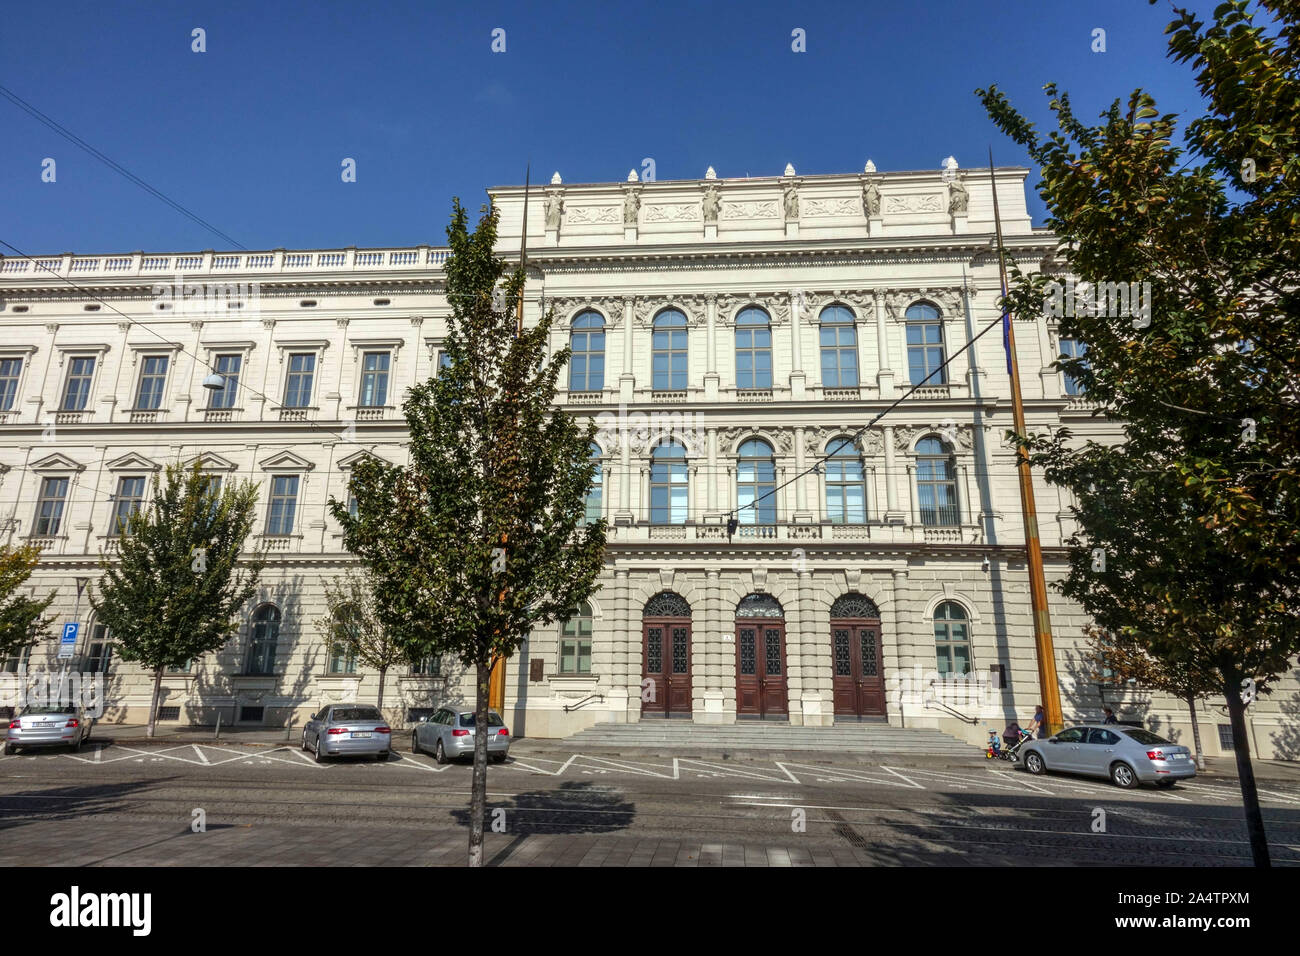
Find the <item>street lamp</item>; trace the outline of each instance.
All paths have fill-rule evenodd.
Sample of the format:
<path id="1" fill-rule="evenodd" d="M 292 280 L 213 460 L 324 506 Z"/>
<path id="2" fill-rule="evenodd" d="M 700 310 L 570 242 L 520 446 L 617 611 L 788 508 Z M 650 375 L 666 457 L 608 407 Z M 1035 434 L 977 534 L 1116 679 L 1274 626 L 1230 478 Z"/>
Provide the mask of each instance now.
<path id="1" fill-rule="evenodd" d="M 202 385 L 205 389 L 215 391 L 224 389 L 225 385 L 225 377 L 215 373 L 210 374 L 203 380 Z"/>

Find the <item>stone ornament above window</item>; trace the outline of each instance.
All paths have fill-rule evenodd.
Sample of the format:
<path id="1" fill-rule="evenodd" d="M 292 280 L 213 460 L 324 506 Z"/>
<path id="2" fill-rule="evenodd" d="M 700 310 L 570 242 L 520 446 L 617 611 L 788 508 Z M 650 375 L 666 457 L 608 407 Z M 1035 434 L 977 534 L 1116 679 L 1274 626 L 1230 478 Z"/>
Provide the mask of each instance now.
<path id="1" fill-rule="evenodd" d="M 684 221 L 691 222 L 698 221 L 700 208 L 696 203 L 680 203 L 676 204 L 664 204 L 646 207 L 645 219 L 646 223 Z"/>
<path id="2" fill-rule="evenodd" d="M 945 212 L 947 208 L 944 194 L 938 193 L 917 193 L 911 194 L 892 195 L 885 197 L 885 212 L 889 214 L 923 213 L 928 212 Z"/>
<path id="3" fill-rule="evenodd" d="M 571 225 L 590 224 L 613 224 L 620 221 L 619 212 L 619 207 L 615 205 L 600 205 L 575 207 L 568 213 L 567 220 Z"/>
<path id="4" fill-rule="evenodd" d="M 651 328 L 656 315 L 665 309 L 672 308 L 685 314 L 688 327 L 698 327 L 704 324 L 706 317 L 706 303 L 703 295 L 673 297 L 659 296 L 638 296 L 634 308 L 634 321 L 639 328 L 646 329 Z"/>
<path id="5" fill-rule="evenodd" d="M 819 425 L 804 428 L 805 450 L 810 460 L 816 460 L 829 453 L 839 443 L 831 444 L 832 439 L 851 437 L 858 431 L 859 425 L 847 425 L 840 427 Z M 880 456 L 883 451 L 883 437 L 881 431 L 870 429 L 859 437 L 855 447 L 864 458 L 874 458 Z"/>
<path id="6" fill-rule="evenodd" d="M 973 447 L 973 432 L 969 425 L 956 423 L 948 420 L 943 422 L 921 427 L 903 426 L 895 430 L 895 446 L 900 451 L 910 451 L 915 441 L 923 437 L 932 436 L 939 439 L 953 451 L 970 451 Z"/>
<path id="7" fill-rule="evenodd" d="M 919 302 L 930 302 L 939 307 L 943 319 L 957 318 L 963 314 L 963 290 L 959 288 L 945 288 L 937 289 L 921 288 L 919 289 L 888 292 L 885 296 L 886 305 L 891 316 L 897 320 L 906 320 L 906 309 Z"/>
<path id="8" fill-rule="evenodd" d="M 555 297 L 547 299 L 546 308 L 553 308 L 555 312 L 556 324 L 553 328 L 563 329 L 568 327 L 571 321 L 587 310 L 595 311 L 601 315 L 606 329 L 620 328 L 623 312 L 623 300 L 604 300 L 587 297 Z"/>

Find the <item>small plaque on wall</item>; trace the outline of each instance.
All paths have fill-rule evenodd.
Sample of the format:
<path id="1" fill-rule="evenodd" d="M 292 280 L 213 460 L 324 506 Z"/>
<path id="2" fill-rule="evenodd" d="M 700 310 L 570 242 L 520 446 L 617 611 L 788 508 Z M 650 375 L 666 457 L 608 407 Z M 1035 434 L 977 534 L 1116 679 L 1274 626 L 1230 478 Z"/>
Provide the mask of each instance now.
<path id="1" fill-rule="evenodd" d="M 530 682 L 539 682 L 544 680 L 544 660 L 540 658 L 535 658 L 530 661 Z"/>

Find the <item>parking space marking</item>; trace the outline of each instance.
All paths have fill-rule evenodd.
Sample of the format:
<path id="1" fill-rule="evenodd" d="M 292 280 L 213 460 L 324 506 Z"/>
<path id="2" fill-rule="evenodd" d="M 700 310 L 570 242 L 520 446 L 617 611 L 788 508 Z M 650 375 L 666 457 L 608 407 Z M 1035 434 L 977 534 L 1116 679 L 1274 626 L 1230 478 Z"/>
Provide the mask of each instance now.
<path id="1" fill-rule="evenodd" d="M 680 775 L 682 769 L 693 777 L 706 778 L 738 776 L 744 779 L 754 779 L 785 783 L 792 782 L 796 784 L 800 783 L 797 777 L 783 769 L 784 778 L 766 770 L 743 770 L 737 767 L 725 767 L 703 761 L 686 758 L 674 758 Z M 703 773 L 697 768 L 704 768 Z"/>
<path id="2" fill-rule="evenodd" d="M 912 780 L 903 774 L 892 768 L 882 765 L 881 764 L 881 769 L 885 770 L 903 780 L 914 788 L 921 789 L 926 789 L 922 785 Z"/>
<path id="3" fill-rule="evenodd" d="M 634 774 L 650 776 L 666 779 L 678 779 L 677 768 L 659 767 L 655 769 L 648 769 L 644 766 L 622 761 L 618 761 L 607 758 L 590 756 L 581 756 L 581 760 L 594 762 L 598 765 L 589 769 L 602 773 L 608 772 L 611 768 Z M 609 766 L 600 766 L 602 763 Z"/>
<path id="4" fill-rule="evenodd" d="M 208 765 L 209 761 L 197 744 L 192 745 L 195 752 L 199 759 L 204 765 Z"/>
<path id="5" fill-rule="evenodd" d="M 790 768 L 800 772 L 806 781 L 810 771 L 813 773 L 815 782 L 822 783 L 853 782 L 872 783 L 887 786 L 925 788 L 904 777 L 905 783 L 887 776 L 875 774 L 865 770 L 778 762 L 777 766 L 783 768 L 794 780 L 794 774 Z M 794 782 L 801 782 L 798 778 Z"/>

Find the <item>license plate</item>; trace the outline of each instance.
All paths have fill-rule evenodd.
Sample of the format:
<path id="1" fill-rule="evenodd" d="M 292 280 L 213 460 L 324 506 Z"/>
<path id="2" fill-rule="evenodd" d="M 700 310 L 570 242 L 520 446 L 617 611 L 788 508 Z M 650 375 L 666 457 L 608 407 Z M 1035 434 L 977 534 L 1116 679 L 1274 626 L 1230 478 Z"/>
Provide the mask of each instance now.
<path id="1" fill-rule="evenodd" d="M 1173 758 L 1179 760 L 1185 760 L 1190 759 L 1188 754 L 1183 754 L 1172 754 Z"/>
<path id="2" fill-rule="evenodd" d="M 34 728 L 38 728 L 42 729 L 53 728 L 58 726 L 57 722 L 41 722 L 33 725 Z"/>
<path id="3" fill-rule="evenodd" d="M 351 735 L 352 738 L 368 738 L 372 736 L 372 732 L 352 732 Z"/>

